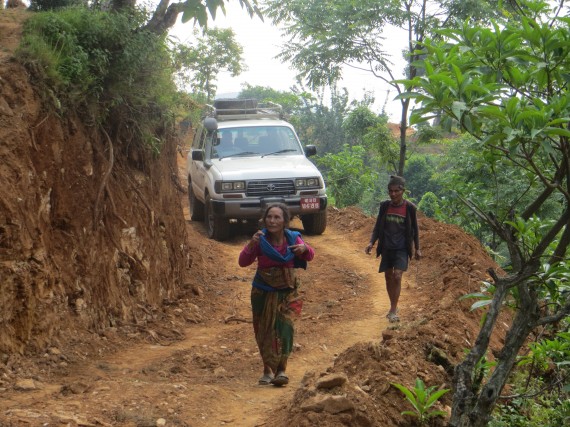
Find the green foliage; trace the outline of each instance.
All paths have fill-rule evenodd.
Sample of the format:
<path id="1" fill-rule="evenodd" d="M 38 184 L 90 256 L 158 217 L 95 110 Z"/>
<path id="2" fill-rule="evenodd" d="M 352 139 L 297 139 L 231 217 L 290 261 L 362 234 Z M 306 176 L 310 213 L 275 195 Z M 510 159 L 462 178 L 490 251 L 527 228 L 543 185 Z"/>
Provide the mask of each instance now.
<path id="1" fill-rule="evenodd" d="M 519 359 L 519 366 L 523 366 L 533 364 L 539 371 L 542 374 L 550 369 L 554 366 L 561 368 L 566 369 L 570 363 L 570 332 L 560 332 L 556 334 L 555 339 L 545 339 L 538 342 L 531 343 L 529 346 L 529 353 Z"/>
<path id="2" fill-rule="evenodd" d="M 564 400 L 554 394 L 549 394 L 534 400 L 519 398 L 513 399 L 507 404 L 499 404 L 497 409 L 493 415 L 493 419 L 488 423 L 489 427 L 534 427 L 557 426 L 567 426 L 570 422 L 570 400 Z"/>
<path id="3" fill-rule="evenodd" d="M 454 26 L 458 19 L 469 18 L 470 22 L 485 21 L 490 16 L 500 16 L 501 10 L 494 1 L 432 1 L 428 2 L 384 0 L 322 0 L 318 1 L 296 0 L 267 0 L 264 14 L 285 28 L 284 35 L 289 38 L 278 57 L 290 62 L 298 72 L 298 78 L 306 81 L 311 88 L 334 86 L 342 77 L 344 67 L 348 64 L 355 65 L 391 86 L 396 93 L 400 94 L 410 88 L 410 82 L 396 79 L 405 76 L 416 76 L 418 72 L 416 62 L 426 53 L 419 50 L 419 46 L 426 37 L 441 26 Z M 394 27 L 405 30 L 408 42 L 403 53 L 406 64 L 405 70 L 398 69 L 385 47 L 387 39 L 393 36 Z M 396 172 L 402 175 L 406 158 L 406 142 L 404 137 L 396 151 Z M 403 119 L 407 117 L 411 101 L 402 95 L 399 99 Z M 405 121 L 401 124 L 406 127 Z"/>
<path id="4" fill-rule="evenodd" d="M 415 99 L 419 104 L 412 115 L 410 123 L 418 123 L 443 114 L 448 126 L 456 124 L 473 136 L 468 155 L 458 152 L 447 160 L 450 165 L 461 165 L 461 174 L 452 168 L 441 178 L 450 190 L 449 203 L 442 203 L 442 210 L 449 216 L 462 215 L 461 222 L 472 225 L 474 233 L 494 250 L 500 250 L 509 259 L 508 274 L 493 274 L 495 288 L 489 304 L 477 342 L 467 357 L 456 369 L 456 385 L 469 379 L 499 320 L 498 314 L 506 301 L 513 303 L 516 311 L 495 370 L 480 390 L 458 389 L 454 398 L 466 403 L 464 407 L 454 406 L 451 422 L 455 424 L 465 418 L 487 421 L 496 399 L 491 390 L 501 390 L 518 354 L 529 335 L 547 327 L 559 332 L 570 312 L 567 289 L 563 287 L 568 281 L 568 264 L 559 261 L 567 259 L 570 242 L 569 216 L 570 184 L 568 180 L 570 104 L 568 94 L 568 77 L 570 70 L 570 19 L 553 15 L 561 12 L 564 3 L 522 0 L 516 3 L 520 13 L 504 22 L 481 26 L 466 22 L 457 28 L 441 29 L 437 36 L 421 45 L 426 58 L 416 65 L 423 68 L 422 75 L 405 82 L 412 89 L 402 96 L 406 99 Z M 541 418 L 539 425 L 565 424 L 553 411 L 541 409 L 555 405 L 548 388 L 539 387 L 506 408 L 518 411 L 508 425 L 523 425 L 531 410 L 533 418 Z M 467 217 L 468 211 L 452 199 L 458 200 L 470 210 L 471 218 Z"/>
<path id="5" fill-rule="evenodd" d="M 366 153 L 363 147 L 357 146 L 352 147 L 345 145 L 343 151 L 336 154 L 329 153 L 318 159 L 318 163 L 321 167 L 327 183 L 327 191 L 331 193 L 335 200 L 336 206 L 343 207 L 356 205 L 361 199 L 366 189 L 370 189 L 376 180 L 375 174 L 363 164 Z"/>
<path id="6" fill-rule="evenodd" d="M 545 311 L 550 313 L 559 311 L 565 303 L 570 293 L 570 262 L 566 261 L 562 261 L 551 264 L 547 263 L 542 264 L 532 281 L 535 286 L 537 291 L 541 298 L 546 303 Z"/>
<path id="7" fill-rule="evenodd" d="M 321 153 L 337 153 L 342 150 L 344 145 L 347 141 L 342 126 L 344 119 L 350 110 L 348 93 L 346 89 L 339 90 L 331 90 L 330 101 L 325 103 L 322 95 L 312 95 L 305 91 L 301 92 L 301 98 L 303 105 L 295 119 L 291 120 L 296 127 L 297 132 L 301 140 L 307 144 L 315 144 Z"/>
<path id="8" fill-rule="evenodd" d="M 415 199 L 418 200 L 422 198 L 426 193 L 431 192 L 436 194 L 441 192 L 441 185 L 433 178 L 436 170 L 436 161 L 433 156 L 419 155 L 413 155 L 407 162 L 405 171 L 406 185 Z"/>
<path id="9" fill-rule="evenodd" d="M 299 94 L 292 91 L 279 91 L 268 87 L 254 86 L 245 83 L 237 98 L 244 99 L 253 98 L 263 102 L 265 101 L 269 101 L 282 105 L 284 114 L 290 119 L 290 117 L 298 113 L 303 107 L 303 94 Z"/>
<path id="10" fill-rule="evenodd" d="M 244 48 L 235 40 L 235 33 L 230 29 L 223 29 L 213 28 L 204 30 L 201 36 L 199 29 L 194 30 L 195 43 L 190 45 L 178 44 L 173 47 L 173 61 L 178 82 L 182 87 L 190 86 L 197 96 L 201 97 L 207 102 L 211 102 L 214 98 L 217 89 L 216 82 L 218 74 L 222 71 L 228 71 L 233 78 L 247 69 L 242 57 Z"/>
<path id="11" fill-rule="evenodd" d="M 428 123 L 422 123 L 417 126 L 417 129 L 414 135 L 416 142 L 420 144 L 428 143 L 434 140 L 438 140 L 442 138 L 443 134 L 443 130 L 438 126 L 432 126 Z"/>
<path id="12" fill-rule="evenodd" d="M 434 172 L 430 178 L 425 177 L 419 180 L 419 188 L 426 185 L 439 197 L 441 212 L 440 220 L 458 225 L 475 236 L 486 246 L 499 262 L 507 256 L 506 248 L 493 228 L 476 215 L 472 207 L 476 205 L 481 212 L 492 212 L 493 216 L 505 222 L 510 221 L 516 213 L 521 211 L 521 206 L 530 204 L 542 191 L 541 184 L 536 175 L 520 168 L 493 153 L 482 150 L 479 142 L 470 136 L 464 135 L 446 144 L 447 152 L 435 161 L 430 160 Z M 554 195 L 545 201 L 537 212 L 541 218 L 541 233 L 550 219 L 559 216 L 563 207 L 560 195 Z"/>
<path id="13" fill-rule="evenodd" d="M 472 388 L 474 392 L 478 392 L 490 373 L 492 368 L 496 367 L 496 362 L 488 360 L 486 352 L 477 362 L 474 368 L 472 378 Z"/>
<path id="14" fill-rule="evenodd" d="M 82 6 L 87 7 L 89 2 L 86 0 L 30 0 L 30 10 L 35 11 L 48 11 L 70 7 Z"/>
<path id="15" fill-rule="evenodd" d="M 438 219 L 441 214 L 441 210 L 439 204 L 438 197 L 432 192 L 427 191 L 422 197 L 418 205 L 418 209 L 422 212 L 427 216 L 431 218 Z"/>
<path id="16" fill-rule="evenodd" d="M 519 369 L 510 377 L 509 396 L 497 406 L 489 426 L 496 427 L 523 427 L 564 426 L 568 425 L 570 421 L 570 392 L 568 363 L 570 365 L 570 357 L 568 344 L 570 339 L 568 331 L 556 335 L 554 339 L 545 339 L 531 344 L 531 352 L 519 359 Z"/>
<path id="17" fill-rule="evenodd" d="M 381 120 L 381 118 L 370 110 L 368 106 L 361 105 L 355 108 L 350 112 L 343 122 L 342 126 L 345 133 L 349 140 L 349 145 L 363 145 L 365 135 L 366 135 L 370 128 L 374 128 Z"/>
<path id="18" fill-rule="evenodd" d="M 444 389 L 436 390 L 437 386 L 432 386 L 427 388 L 421 379 L 416 378 L 414 389 L 410 389 L 400 384 L 394 383 L 391 384 L 403 393 L 408 401 L 413 406 L 413 411 L 406 411 L 402 412 L 402 415 L 409 415 L 416 418 L 421 425 L 425 425 L 431 418 L 439 416 L 445 416 L 447 412 L 433 409 L 433 407 L 442 396 L 450 390 L 448 389 Z"/>
<path id="19" fill-rule="evenodd" d="M 392 131 L 387 127 L 388 120 L 386 116 L 380 116 L 374 125 L 368 128 L 363 138 L 363 143 L 368 150 L 375 155 L 373 161 L 377 163 L 380 166 L 394 172 L 398 170 L 398 164 L 400 148 L 399 145 L 399 140 L 393 136 Z"/>
<path id="20" fill-rule="evenodd" d="M 35 13 L 26 23 L 23 39 L 18 55 L 23 63 L 45 81 L 46 90 L 53 93 L 58 105 L 65 109 L 74 109 L 102 122 L 128 123 L 133 137 L 137 135 L 155 152 L 160 149 L 161 141 L 155 136 L 156 128 L 164 128 L 164 122 L 174 120 L 170 109 L 175 101 L 176 90 L 171 77 L 170 57 L 163 38 L 139 29 L 146 19 L 144 12 L 131 10 L 126 13 L 110 13 L 82 8 L 72 8 L 54 12 Z"/>
<path id="21" fill-rule="evenodd" d="M 183 14 L 181 20 L 184 23 L 192 20 L 201 27 L 206 27 L 208 20 L 208 11 L 213 20 L 215 19 L 218 9 L 220 9 L 225 15 L 225 7 L 224 2 L 228 0 L 204 0 L 202 1 L 188 0 L 180 3 L 181 9 Z M 243 10 L 244 8 L 250 17 L 256 16 L 262 17 L 261 12 L 257 4 L 257 0 L 238 0 Z"/>

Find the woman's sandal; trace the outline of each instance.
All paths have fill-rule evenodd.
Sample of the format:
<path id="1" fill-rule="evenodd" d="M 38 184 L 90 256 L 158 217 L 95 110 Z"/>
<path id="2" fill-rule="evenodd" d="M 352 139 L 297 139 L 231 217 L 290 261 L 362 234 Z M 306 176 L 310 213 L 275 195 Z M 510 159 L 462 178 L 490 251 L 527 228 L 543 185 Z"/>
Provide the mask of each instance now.
<path id="1" fill-rule="evenodd" d="M 389 312 L 387 316 L 386 316 L 390 323 L 395 323 L 400 321 L 400 320 L 399 316 L 395 313 Z"/>
<path id="2" fill-rule="evenodd" d="M 275 385 L 276 386 L 281 386 L 285 385 L 289 383 L 289 379 L 285 373 L 284 372 L 280 372 L 271 380 L 271 384 Z"/>
<path id="3" fill-rule="evenodd" d="M 271 384 L 273 379 L 274 379 L 273 375 L 267 374 L 265 374 L 259 379 L 258 384 L 261 385 L 269 385 Z"/>

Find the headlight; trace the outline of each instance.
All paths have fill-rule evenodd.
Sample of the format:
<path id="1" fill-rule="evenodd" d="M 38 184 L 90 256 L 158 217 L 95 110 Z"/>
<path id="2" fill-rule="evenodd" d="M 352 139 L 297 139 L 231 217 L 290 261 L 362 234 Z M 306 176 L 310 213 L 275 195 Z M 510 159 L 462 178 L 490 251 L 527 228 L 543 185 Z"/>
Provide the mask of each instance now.
<path id="1" fill-rule="evenodd" d="M 320 188 L 321 186 L 320 179 L 317 177 L 313 177 L 311 178 L 300 178 L 295 180 L 295 184 L 296 188 Z"/>
<path id="2" fill-rule="evenodd" d="M 216 181 L 215 185 L 215 189 L 217 193 L 228 192 L 243 192 L 245 189 L 245 181 Z"/>

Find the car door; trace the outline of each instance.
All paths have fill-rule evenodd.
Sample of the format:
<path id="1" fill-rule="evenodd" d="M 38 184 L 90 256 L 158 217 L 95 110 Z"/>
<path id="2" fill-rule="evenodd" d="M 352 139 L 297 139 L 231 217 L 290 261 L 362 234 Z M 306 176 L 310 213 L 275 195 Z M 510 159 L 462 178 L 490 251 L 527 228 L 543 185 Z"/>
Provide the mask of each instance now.
<path id="1" fill-rule="evenodd" d="M 204 202 L 205 198 L 205 181 L 206 169 L 204 164 L 205 156 L 205 148 L 208 131 L 203 127 L 200 128 L 196 134 L 189 154 L 188 163 L 188 168 L 194 194 L 200 201 Z M 202 152 L 202 160 L 193 160 L 193 152 Z"/>

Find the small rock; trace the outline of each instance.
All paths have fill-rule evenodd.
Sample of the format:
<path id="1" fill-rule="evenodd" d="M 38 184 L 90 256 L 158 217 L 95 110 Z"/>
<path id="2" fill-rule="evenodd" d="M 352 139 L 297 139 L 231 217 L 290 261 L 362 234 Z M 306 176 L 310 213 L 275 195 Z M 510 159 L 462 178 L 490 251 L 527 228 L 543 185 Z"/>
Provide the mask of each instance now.
<path id="1" fill-rule="evenodd" d="M 56 347 L 52 347 L 48 349 L 48 353 L 52 355 L 61 355 L 61 351 L 57 348 Z"/>
<path id="2" fill-rule="evenodd" d="M 219 377 L 223 376 L 228 372 L 222 367 L 218 367 L 214 369 L 214 375 L 218 376 Z"/>
<path id="3" fill-rule="evenodd" d="M 309 399 L 302 404 L 300 409 L 304 412 L 327 412 L 331 414 L 335 414 L 346 411 L 353 410 L 355 407 L 353 403 L 345 396 L 331 395 L 317 395 Z"/>
<path id="4" fill-rule="evenodd" d="M 33 379 L 20 379 L 22 380 L 18 380 L 14 386 L 15 389 L 21 391 L 26 391 L 35 390 L 38 388 Z"/>
<path id="5" fill-rule="evenodd" d="M 315 385 L 317 389 L 330 389 L 341 386 L 348 381 L 347 375 L 343 373 L 333 374 L 327 375 L 318 379 Z"/>
<path id="6" fill-rule="evenodd" d="M 345 396 L 338 396 L 328 396 L 322 401 L 323 409 L 324 411 L 332 414 L 336 414 L 342 412 L 352 410 L 355 408 L 354 404 Z"/>
<path id="7" fill-rule="evenodd" d="M 158 427 L 167 425 L 166 424 L 166 420 L 164 418 L 160 418 L 156 420 L 156 426 Z"/>

